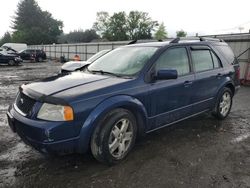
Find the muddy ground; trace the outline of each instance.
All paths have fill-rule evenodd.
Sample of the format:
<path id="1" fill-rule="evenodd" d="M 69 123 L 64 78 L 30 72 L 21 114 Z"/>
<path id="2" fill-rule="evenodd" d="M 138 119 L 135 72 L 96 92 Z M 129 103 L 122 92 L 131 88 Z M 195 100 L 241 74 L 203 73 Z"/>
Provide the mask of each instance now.
<path id="1" fill-rule="evenodd" d="M 19 85 L 23 83 L 28 82 L 54 74 L 59 71 L 60 63 L 48 62 L 50 63 L 26 63 L 22 66 L 16 67 L 0 66 L 0 187 L 97 187 L 106 188 L 117 187 L 121 188 L 126 187 L 172 187 L 250 187 L 250 87 L 242 87 L 234 99 L 234 104 L 231 113 L 227 119 L 223 121 L 217 121 L 207 113 L 203 115 L 177 124 L 170 128 L 166 128 L 150 134 L 137 143 L 134 149 L 125 161 L 118 165 L 112 167 L 108 167 L 97 162 L 90 154 L 84 155 L 70 155 L 62 157 L 50 158 L 42 155 L 23 143 L 18 136 L 11 132 L 7 124 L 6 113 L 9 104 L 13 101 Z"/>

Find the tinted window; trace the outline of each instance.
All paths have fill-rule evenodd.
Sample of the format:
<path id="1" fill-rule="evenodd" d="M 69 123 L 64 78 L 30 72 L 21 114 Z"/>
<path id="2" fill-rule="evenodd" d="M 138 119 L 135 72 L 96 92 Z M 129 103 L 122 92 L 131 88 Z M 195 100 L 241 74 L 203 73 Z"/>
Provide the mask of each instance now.
<path id="1" fill-rule="evenodd" d="M 156 63 L 156 70 L 167 69 L 176 69 L 178 73 L 178 75 L 183 75 L 189 73 L 190 71 L 189 63 L 186 48 L 176 48 L 172 49 L 169 49 L 160 56 Z"/>
<path id="2" fill-rule="evenodd" d="M 191 52 L 192 58 L 196 72 L 208 70 L 213 69 L 213 63 L 211 55 L 209 50 L 192 50 Z"/>
<path id="3" fill-rule="evenodd" d="M 212 52 L 211 52 L 214 64 L 214 68 L 216 68 L 220 67 L 220 62 L 217 56 Z"/>

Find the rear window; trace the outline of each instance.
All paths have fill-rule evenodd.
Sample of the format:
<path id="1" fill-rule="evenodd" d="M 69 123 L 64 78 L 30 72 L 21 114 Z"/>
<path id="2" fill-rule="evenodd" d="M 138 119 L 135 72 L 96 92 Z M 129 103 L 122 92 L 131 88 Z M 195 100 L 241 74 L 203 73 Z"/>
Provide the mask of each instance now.
<path id="1" fill-rule="evenodd" d="M 225 46 L 219 45 L 221 46 L 215 46 L 221 53 L 226 60 L 227 60 L 229 64 L 233 64 L 235 61 L 235 56 L 232 50 L 229 46 Z"/>

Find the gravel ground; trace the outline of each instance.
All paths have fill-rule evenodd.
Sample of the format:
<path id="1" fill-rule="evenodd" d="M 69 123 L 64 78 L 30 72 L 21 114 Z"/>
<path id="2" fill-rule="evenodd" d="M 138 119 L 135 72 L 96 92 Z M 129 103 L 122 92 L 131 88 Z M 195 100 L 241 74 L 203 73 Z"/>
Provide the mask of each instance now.
<path id="1" fill-rule="evenodd" d="M 12 133 L 7 124 L 6 111 L 9 104 L 13 101 L 19 86 L 23 83 L 33 81 L 57 73 L 60 68 L 60 63 L 48 62 L 46 63 L 26 63 L 22 66 L 14 67 L 4 66 L 0 66 L 0 187 L 95 187 L 109 188 L 114 187 L 141 187 L 145 188 L 150 187 L 239 187 L 250 187 L 250 102 L 249 97 L 250 91 L 250 87 L 242 87 L 234 99 L 234 104 L 231 113 L 227 119 L 223 121 L 216 120 L 208 114 L 184 121 L 173 126 L 151 133 L 138 142 L 133 150 L 126 160 L 116 166 L 108 167 L 97 162 L 90 154 L 82 155 L 70 155 L 54 158 L 44 156 L 24 144 L 16 134 Z"/>

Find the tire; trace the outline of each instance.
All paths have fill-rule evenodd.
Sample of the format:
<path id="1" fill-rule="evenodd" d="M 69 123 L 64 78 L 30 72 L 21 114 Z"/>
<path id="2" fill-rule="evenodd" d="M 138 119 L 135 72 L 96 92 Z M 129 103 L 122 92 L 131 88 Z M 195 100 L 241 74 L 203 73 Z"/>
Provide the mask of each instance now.
<path id="1" fill-rule="evenodd" d="M 94 132 L 91 139 L 91 151 L 93 156 L 100 162 L 110 165 L 116 164 L 123 160 L 131 150 L 135 143 L 137 133 L 137 129 L 136 120 L 133 114 L 129 110 L 119 108 L 114 110 L 109 113 L 98 123 L 97 127 Z"/>
<path id="2" fill-rule="evenodd" d="M 217 119 L 222 120 L 226 118 L 230 112 L 232 106 L 232 102 L 233 96 L 231 89 L 225 87 L 219 96 L 219 97 L 216 104 L 215 111 L 214 110 L 213 114 Z"/>
<path id="3" fill-rule="evenodd" d="M 8 65 L 13 66 L 17 63 L 13 60 L 9 60 Z"/>
<path id="4" fill-rule="evenodd" d="M 37 61 L 40 62 L 44 61 L 43 60 L 42 57 L 38 57 Z"/>

